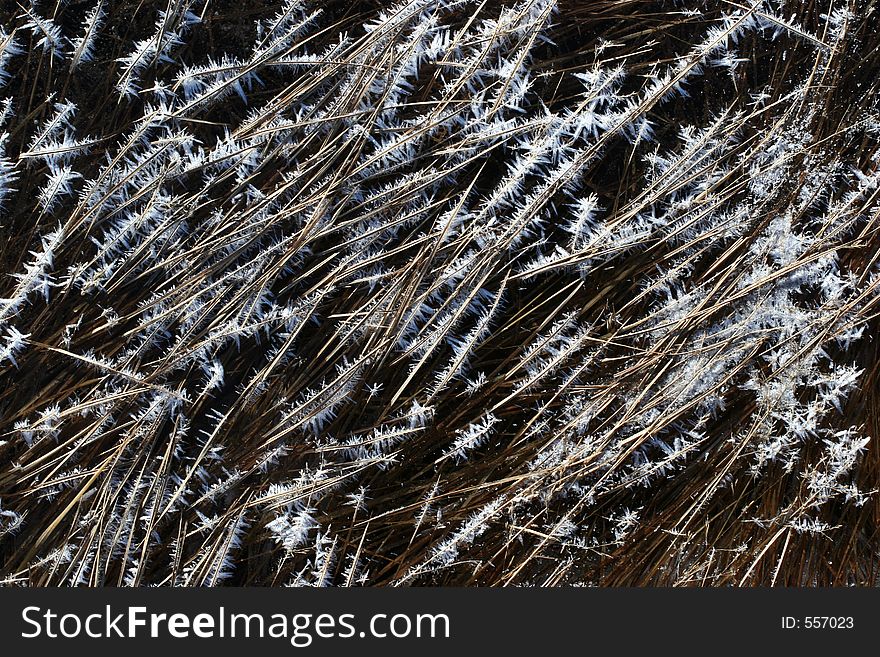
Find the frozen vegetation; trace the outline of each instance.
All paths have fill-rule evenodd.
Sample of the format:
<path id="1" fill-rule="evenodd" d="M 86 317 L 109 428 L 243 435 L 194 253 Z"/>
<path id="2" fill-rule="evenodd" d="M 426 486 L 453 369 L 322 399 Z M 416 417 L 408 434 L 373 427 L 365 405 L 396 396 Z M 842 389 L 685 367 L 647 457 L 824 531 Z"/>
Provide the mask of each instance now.
<path id="1" fill-rule="evenodd" d="M 880 205 L 880 10 L 874 0 L 770 0 L 408 1 L 404 2 L 24 0 L 0 8 L 0 576 L 12 585 L 560 585 L 668 585 L 877 584 L 880 402 L 877 330 Z"/>

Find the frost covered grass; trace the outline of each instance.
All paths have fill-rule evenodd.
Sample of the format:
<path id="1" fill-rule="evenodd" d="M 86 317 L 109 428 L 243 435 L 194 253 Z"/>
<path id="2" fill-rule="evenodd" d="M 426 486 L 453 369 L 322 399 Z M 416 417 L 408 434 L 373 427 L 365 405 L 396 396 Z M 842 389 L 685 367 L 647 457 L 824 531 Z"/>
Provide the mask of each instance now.
<path id="1" fill-rule="evenodd" d="M 0 9 L 0 491 L 0 575 L 7 584 L 42 585 L 831 585 L 880 583 L 878 275 L 880 212 L 880 18 L 876 1 L 408 0 L 402 2 L 25 0 Z"/>

